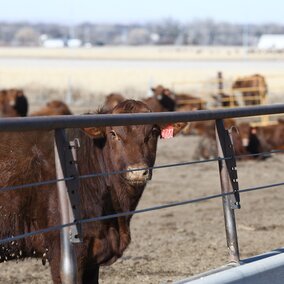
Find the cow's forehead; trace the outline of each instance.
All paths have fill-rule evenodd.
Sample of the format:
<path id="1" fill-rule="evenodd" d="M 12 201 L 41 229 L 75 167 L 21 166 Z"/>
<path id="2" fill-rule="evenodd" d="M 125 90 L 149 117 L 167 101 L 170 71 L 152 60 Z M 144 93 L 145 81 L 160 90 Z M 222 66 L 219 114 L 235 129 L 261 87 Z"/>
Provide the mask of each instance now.
<path id="1" fill-rule="evenodd" d="M 110 132 L 112 130 L 113 130 L 119 135 L 123 138 L 132 137 L 137 137 L 135 138 L 144 137 L 149 134 L 149 133 L 154 126 L 155 125 L 130 125 L 128 126 L 117 126 L 109 127 Z"/>

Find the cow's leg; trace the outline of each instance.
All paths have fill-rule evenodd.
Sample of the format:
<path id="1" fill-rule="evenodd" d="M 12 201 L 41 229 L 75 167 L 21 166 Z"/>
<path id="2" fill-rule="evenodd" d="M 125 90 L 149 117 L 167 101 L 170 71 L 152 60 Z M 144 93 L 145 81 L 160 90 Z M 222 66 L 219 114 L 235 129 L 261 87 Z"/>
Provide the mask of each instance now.
<path id="1" fill-rule="evenodd" d="M 82 284 L 87 284 L 91 283 L 94 284 L 98 284 L 99 282 L 99 265 L 95 265 L 94 264 L 90 265 L 87 265 L 84 269 L 82 277 Z"/>
<path id="2" fill-rule="evenodd" d="M 49 247 L 48 245 L 48 260 L 50 265 L 52 280 L 53 280 L 53 284 L 60 284 L 62 283 L 60 275 L 60 266 L 61 268 L 60 261 L 61 257 L 60 246 L 59 240 L 55 240 Z"/>

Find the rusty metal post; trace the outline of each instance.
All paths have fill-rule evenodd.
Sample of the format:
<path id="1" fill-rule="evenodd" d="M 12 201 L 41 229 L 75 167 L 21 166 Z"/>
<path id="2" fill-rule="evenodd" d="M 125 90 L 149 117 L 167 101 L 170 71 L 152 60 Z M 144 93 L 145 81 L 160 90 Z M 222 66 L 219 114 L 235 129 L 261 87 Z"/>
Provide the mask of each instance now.
<path id="1" fill-rule="evenodd" d="M 81 234 L 81 229 L 79 223 L 78 225 L 69 227 L 62 228 L 60 237 L 61 249 L 61 260 L 60 267 L 61 280 L 63 284 L 75 284 L 77 281 L 77 266 L 73 243 L 80 242 Z M 57 179 L 61 179 L 75 175 L 76 175 L 76 164 L 74 158 L 74 153 L 72 153 L 72 144 L 69 144 L 66 138 L 64 129 L 55 129 L 55 136 L 54 146 L 55 152 L 55 162 Z M 78 202 L 79 202 L 78 193 L 76 187 L 78 190 L 78 181 L 69 182 L 63 181 L 57 182 L 58 193 L 61 219 L 61 224 L 73 223 L 80 214 Z"/>
<path id="2" fill-rule="evenodd" d="M 223 120 L 216 120 L 216 135 L 218 150 L 218 156 L 221 158 L 231 158 L 229 159 L 219 161 L 219 170 L 221 186 L 221 192 L 224 194 L 229 193 L 233 193 L 229 195 L 224 195 L 222 198 L 226 232 L 228 252 L 229 252 L 229 262 L 232 263 L 239 264 L 239 252 L 237 234 L 235 216 L 234 209 L 240 209 L 240 198 L 239 198 L 237 174 L 236 165 L 233 148 L 232 140 L 228 130 L 225 129 L 224 125 Z"/>
<path id="3" fill-rule="evenodd" d="M 217 84 L 218 90 L 218 92 L 217 92 L 219 99 L 221 103 L 221 106 L 223 106 L 224 98 L 223 96 L 224 92 L 223 77 L 222 72 L 218 72 L 217 75 L 217 80 L 218 86 Z"/>
<path id="4" fill-rule="evenodd" d="M 219 96 L 222 96 L 223 92 L 223 87 L 224 89 L 223 83 L 223 79 L 222 72 L 218 72 L 217 74 L 218 84 L 218 92 Z"/>

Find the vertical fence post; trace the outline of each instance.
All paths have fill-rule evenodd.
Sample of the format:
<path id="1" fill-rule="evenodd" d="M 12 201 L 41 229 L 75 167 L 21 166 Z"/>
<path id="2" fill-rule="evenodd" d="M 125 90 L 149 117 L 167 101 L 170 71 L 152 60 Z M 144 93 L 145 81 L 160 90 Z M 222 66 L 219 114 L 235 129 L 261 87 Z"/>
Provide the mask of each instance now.
<path id="1" fill-rule="evenodd" d="M 73 243 L 80 242 L 81 236 L 81 228 L 79 224 L 71 227 L 66 227 L 62 228 L 60 236 L 61 252 L 61 259 L 60 266 L 61 280 L 63 284 L 75 284 L 77 281 L 77 266 Z M 63 180 L 57 182 L 58 193 L 61 218 L 61 224 L 71 223 L 80 218 L 79 201 L 77 189 L 78 189 L 78 181 L 74 181 L 68 182 Z M 64 179 L 65 177 L 76 176 L 77 169 L 75 163 L 74 156 L 72 152 L 72 144 L 69 144 L 67 140 L 63 129 L 55 129 L 55 139 L 54 143 L 55 155 L 55 162 L 57 179 Z"/>
<path id="2" fill-rule="evenodd" d="M 218 156 L 221 158 L 229 158 L 227 159 L 219 161 L 219 170 L 221 186 L 221 190 L 223 194 L 233 193 L 229 195 L 224 195 L 222 198 L 226 232 L 227 244 L 229 255 L 229 262 L 239 264 L 239 252 L 237 234 L 235 216 L 234 209 L 240 209 L 240 202 L 238 190 L 238 186 L 236 166 L 232 142 L 229 131 L 225 129 L 224 125 L 223 120 L 216 120 L 216 135 L 218 150 Z"/>
<path id="3" fill-rule="evenodd" d="M 223 93 L 224 88 L 223 81 L 223 77 L 222 72 L 219 71 L 217 74 L 218 91 L 218 93 L 217 91 L 218 95 L 218 96 L 221 103 L 221 106 L 223 106 L 224 100 L 224 95 L 223 97 L 224 91 Z"/>

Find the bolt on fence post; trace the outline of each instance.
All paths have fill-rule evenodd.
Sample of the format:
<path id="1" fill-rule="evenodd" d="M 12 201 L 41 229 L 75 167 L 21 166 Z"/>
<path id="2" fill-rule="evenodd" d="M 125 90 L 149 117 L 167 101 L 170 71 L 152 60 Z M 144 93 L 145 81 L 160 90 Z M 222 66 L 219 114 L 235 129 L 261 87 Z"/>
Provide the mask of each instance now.
<path id="1" fill-rule="evenodd" d="M 224 217 L 228 251 L 229 253 L 229 262 L 232 263 L 239 264 L 239 251 L 235 216 L 234 209 L 240 209 L 240 203 L 238 189 L 237 173 L 232 142 L 229 131 L 225 129 L 224 125 L 223 120 L 216 120 L 216 136 L 218 151 L 218 158 L 227 158 L 232 157 L 229 159 L 219 161 L 219 172 L 220 176 L 221 190 L 222 194 L 233 193 L 229 195 L 224 195 L 222 198 Z"/>
<path id="2" fill-rule="evenodd" d="M 77 281 L 77 267 L 74 249 L 73 245 L 70 238 L 71 232 L 71 227 L 65 227 L 61 229 L 60 235 L 61 253 L 60 268 L 61 280 L 63 284 L 75 284 Z M 55 162 L 57 179 L 64 179 L 64 166 L 65 166 L 60 158 L 60 155 L 62 158 L 62 152 L 64 152 L 64 145 L 66 141 L 65 137 L 65 133 L 63 129 L 55 129 L 55 140 L 54 142 Z M 57 182 L 58 193 L 61 219 L 61 224 L 65 224 L 70 222 L 70 217 L 71 207 L 67 192 L 67 186 L 65 180 Z"/>

